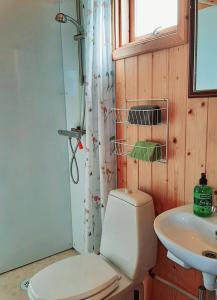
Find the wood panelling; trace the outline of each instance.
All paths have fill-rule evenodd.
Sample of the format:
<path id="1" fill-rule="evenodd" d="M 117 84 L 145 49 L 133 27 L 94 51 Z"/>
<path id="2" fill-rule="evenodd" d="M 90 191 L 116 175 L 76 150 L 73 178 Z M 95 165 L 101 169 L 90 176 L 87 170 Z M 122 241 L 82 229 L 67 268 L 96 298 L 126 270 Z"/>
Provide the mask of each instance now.
<path id="1" fill-rule="evenodd" d="M 205 171 L 206 165 L 206 147 L 207 143 L 206 138 L 208 121 L 207 123 L 208 103 L 208 99 L 196 99 L 192 100 L 189 100 L 187 106 L 187 128 L 186 143 L 186 165 L 185 180 L 186 184 L 185 189 L 185 204 L 192 202 L 192 192 L 195 185 L 198 181 L 200 173 Z"/>
<path id="2" fill-rule="evenodd" d="M 152 53 L 149 54 L 138 56 L 138 99 L 152 98 L 152 78 L 153 74 L 152 65 Z M 151 193 L 152 189 L 152 168 L 151 164 L 143 161 L 139 161 L 139 179 L 138 185 L 140 190 L 145 191 L 149 193 Z M 150 127 L 146 127 L 142 126 L 143 127 L 138 127 L 138 139 L 141 140 L 148 139 L 146 140 L 151 140 L 152 136 L 152 131 Z"/>
<path id="3" fill-rule="evenodd" d="M 119 164 L 118 181 L 121 187 L 125 182 L 129 189 L 140 189 L 153 195 L 157 214 L 167 209 L 192 202 L 193 187 L 197 184 L 201 172 L 206 171 L 210 185 L 217 191 L 217 124 L 216 120 L 217 112 L 217 99 L 210 98 L 188 99 L 187 93 L 188 87 L 188 44 L 181 46 L 116 61 L 116 84 L 117 106 L 126 107 L 133 104 L 125 100 L 133 98 L 158 98 L 167 97 L 169 101 L 169 155 L 168 164 L 151 163 L 151 164 L 127 158 L 124 166 Z M 159 242 L 157 264 L 154 270 L 156 274 L 197 296 L 197 288 L 201 283 L 201 274 L 194 270 L 186 270 L 166 258 L 166 250 Z M 177 292 L 155 280 L 146 278 L 146 300 L 185 300 L 188 299 Z M 139 139 L 152 138 L 159 141 L 161 134 L 159 126 L 154 128 L 130 126 L 127 129 L 127 136 L 132 144 Z M 127 176 L 127 181 L 121 177 Z"/>
<path id="4" fill-rule="evenodd" d="M 127 58 L 125 61 L 125 65 L 126 71 L 125 75 L 126 89 L 126 106 L 127 108 L 133 105 L 132 104 L 132 103 L 127 101 L 130 100 L 137 99 L 138 93 L 137 94 L 138 78 L 138 68 L 137 57 L 133 57 L 131 58 Z M 138 161 L 134 159 L 129 157 L 128 159 L 127 157 L 127 188 L 132 191 L 137 190 L 138 188 Z M 129 144 L 134 144 L 136 140 L 137 142 L 138 136 L 138 127 L 135 125 L 131 126 L 127 126 L 127 135 L 126 133 L 127 139 Z M 137 104 L 136 101 L 135 104 Z"/>
<path id="5" fill-rule="evenodd" d="M 116 64 L 116 104 L 118 108 L 125 108 L 126 103 L 125 100 L 125 63 L 122 59 L 122 61 L 118 61 Z M 117 182 L 119 187 L 124 189 L 127 185 L 127 161 L 126 157 L 122 156 L 121 156 L 117 158 Z M 117 139 L 121 139 L 120 140 L 125 138 L 125 128 L 124 124 L 117 124 Z"/>
<path id="6" fill-rule="evenodd" d="M 152 95 L 153 93 L 153 98 L 168 98 L 169 94 L 168 86 L 169 66 L 169 49 L 164 50 L 153 53 L 153 90 Z M 161 198 L 161 201 L 156 201 L 155 206 L 157 214 L 164 210 L 163 207 L 167 206 L 167 187 L 168 189 L 167 180 L 167 164 L 153 163 L 152 166 L 152 194 L 155 199 Z M 162 142 L 162 138 L 164 135 L 164 130 L 163 126 L 152 126 L 152 141 Z M 159 189 L 160 185 L 162 187 Z"/>
<path id="7" fill-rule="evenodd" d="M 185 194 L 183 179 L 185 176 L 185 159 L 186 139 L 185 135 L 186 121 L 186 114 L 187 84 L 188 68 L 187 63 L 183 64 L 183 59 L 186 63 L 188 59 L 188 51 L 187 47 L 179 47 L 177 48 L 173 48 L 169 50 L 169 102 L 169 118 L 170 122 L 169 131 L 168 156 L 169 157 L 168 164 L 168 187 L 167 202 L 168 208 L 171 208 L 184 204 L 184 192 Z"/>

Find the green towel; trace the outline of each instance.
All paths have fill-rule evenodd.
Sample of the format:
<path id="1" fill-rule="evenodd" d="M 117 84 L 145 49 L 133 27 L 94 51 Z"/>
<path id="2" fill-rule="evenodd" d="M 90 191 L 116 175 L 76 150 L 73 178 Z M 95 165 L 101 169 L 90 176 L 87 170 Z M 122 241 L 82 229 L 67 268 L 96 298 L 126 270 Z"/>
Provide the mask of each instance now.
<path id="1" fill-rule="evenodd" d="M 130 157 L 141 160 L 148 161 L 156 161 L 162 159 L 162 148 L 160 144 L 152 142 L 146 141 L 138 141 L 134 146 L 134 148 L 131 153 L 128 154 Z"/>

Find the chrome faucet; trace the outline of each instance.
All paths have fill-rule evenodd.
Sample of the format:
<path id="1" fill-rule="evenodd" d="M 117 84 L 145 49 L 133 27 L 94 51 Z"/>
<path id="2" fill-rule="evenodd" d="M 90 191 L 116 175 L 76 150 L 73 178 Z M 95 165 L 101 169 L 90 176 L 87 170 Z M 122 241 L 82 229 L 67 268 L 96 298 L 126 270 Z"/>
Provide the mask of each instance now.
<path id="1" fill-rule="evenodd" d="M 214 197 L 213 201 L 212 210 L 214 214 L 217 214 L 217 190 L 215 190 L 214 192 L 214 196 L 213 199 Z"/>

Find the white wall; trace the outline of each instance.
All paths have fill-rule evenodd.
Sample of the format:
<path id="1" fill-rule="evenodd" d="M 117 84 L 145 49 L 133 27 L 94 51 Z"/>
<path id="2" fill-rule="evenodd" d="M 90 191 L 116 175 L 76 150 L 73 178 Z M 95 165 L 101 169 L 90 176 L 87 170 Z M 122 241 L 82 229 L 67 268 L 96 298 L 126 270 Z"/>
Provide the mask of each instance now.
<path id="1" fill-rule="evenodd" d="M 0 112 L 0 249 L 0 272 L 16 267 L 72 247 L 71 212 L 69 175 L 68 162 L 67 141 L 57 134 L 57 129 L 66 127 L 66 109 L 65 105 L 61 39 L 60 25 L 53 19 L 59 8 L 59 0 L 0 0 L 0 7 Z"/>
<path id="2" fill-rule="evenodd" d="M 77 33 L 77 31 L 74 25 L 69 23 L 61 25 L 62 35 L 63 57 L 65 91 L 67 122 L 67 130 L 80 125 L 81 101 L 83 90 L 84 89 L 80 87 L 79 80 L 78 47 L 77 42 L 73 40 L 73 35 Z M 84 251 L 84 208 L 85 164 L 85 150 L 78 150 L 77 158 L 80 176 L 80 182 L 76 185 L 70 181 L 71 193 L 71 205 L 72 221 L 73 243 L 74 248 L 81 253 Z M 76 12 L 76 0 L 62 0 L 61 3 L 60 10 L 76 19 L 77 19 Z M 69 156 L 71 160 L 71 153 L 69 148 Z M 85 136 L 82 141 L 85 142 Z"/>

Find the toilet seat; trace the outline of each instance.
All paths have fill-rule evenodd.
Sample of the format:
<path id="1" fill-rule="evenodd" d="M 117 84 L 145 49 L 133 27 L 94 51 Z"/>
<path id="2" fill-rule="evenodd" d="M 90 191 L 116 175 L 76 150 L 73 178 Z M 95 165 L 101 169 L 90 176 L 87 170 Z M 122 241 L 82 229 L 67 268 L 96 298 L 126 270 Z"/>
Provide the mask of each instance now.
<path id="1" fill-rule="evenodd" d="M 97 300 L 102 299 L 114 291 L 118 286 L 120 275 L 107 263 L 100 256 L 93 254 L 86 255 L 79 255 L 62 260 L 47 267 L 32 277 L 28 289 L 28 295 L 30 300 L 79 300 L 84 299 Z"/>

